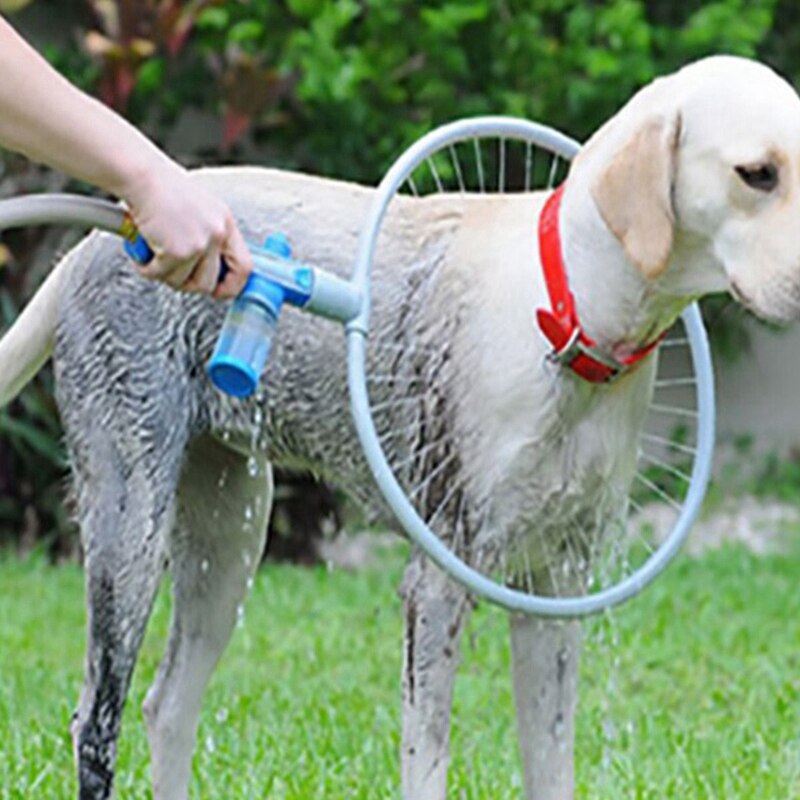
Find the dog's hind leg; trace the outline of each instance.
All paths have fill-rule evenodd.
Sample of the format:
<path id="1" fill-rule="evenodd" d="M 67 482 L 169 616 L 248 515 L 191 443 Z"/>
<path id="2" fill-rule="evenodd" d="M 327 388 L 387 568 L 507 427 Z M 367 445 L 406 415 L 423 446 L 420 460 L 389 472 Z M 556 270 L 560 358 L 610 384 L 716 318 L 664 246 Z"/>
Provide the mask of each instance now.
<path id="1" fill-rule="evenodd" d="M 581 643 L 580 622 L 548 619 L 515 614 L 510 617 L 513 680 L 519 742 L 523 764 L 526 797 L 530 800 L 572 800 L 574 792 L 574 721 L 577 699 L 578 667 Z"/>
<path id="2" fill-rule="evenodd" d="M 245 458 L 206 434 L 191 445 L 180 481 L 178 521 L 170 550 L 171 571 L 173 576 L 173 617 L 167 651 L 157 677 L 145 700 L 144 711 L 150 744 L 155 800 L 186 800 L 202 696 L 210 676 L 230 638 L 249 585 L 262 555 L 272 494 L 272 470 L 261 455 Z"/>
<path id="3" fill-rule="evenodd" d="M 404 800 L 443 800 L 446 796 L 451 708 L 454 681 L 460 653 L 460 637 L 472 606 L 465 590 L 417 553 L 407 568 L 402 588 L 406 622 L 404 648 L 403 683 L 402 792 Z"/>
<path id="4" fill-rule="evenodd" d="M 92 427 L 84 425 L 81 446 L 72 449 L 84 549 L 88 608 L 88 635 L 85 679 L 80 701 L 71 726 L 79 777 L 80 800 L 104 800 L 111 796 L 121 716 L 133 669 L 154 599 L 163 572 L 166 540 L 174 518 L 174 496 L 183 446 L 171 448 L 162 441 L 158 444 L 133 432 L 116 436 L 108 431 L 102 419 L 95 416 Z"/>

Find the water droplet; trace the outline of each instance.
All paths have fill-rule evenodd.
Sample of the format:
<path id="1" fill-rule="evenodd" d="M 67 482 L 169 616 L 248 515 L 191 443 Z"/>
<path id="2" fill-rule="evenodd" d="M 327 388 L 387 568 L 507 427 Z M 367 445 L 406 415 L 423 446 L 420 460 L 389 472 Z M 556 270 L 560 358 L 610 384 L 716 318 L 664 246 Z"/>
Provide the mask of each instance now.
<path id="1" fill-rule="evenodd" d="M 253 510 L 251 506 L 247 505 L 245 508 L 245 519 L 249 521 L 252 520 L 253 516 Z"/>
<path id="2" fill-rule="evenodd" d="M 204 575 L 208 572 L 209 568 L 209 563 L 208 559 L 203 559 L 201 563 L 201 571 Z"/>
<path id="3" fill-rule="evenodd" d="M 250 476 L 254 478 L 257 477 L 260 471 L 258 461 L 255 457 L 251 455 L 248 459 L 248 472 Z"/>
<path id="4" fill-rule="evenodd" d="M 218 488 L 223 489 L 227 481 L 228 475 L 228 470 L 229 469 L 225 468 L 221 471 L 218 482 Z"/>
<path id="5" fill-rule="evenodd" d="M 244 616 L 245 618 L 244 605 L 240 603 L 237 607 L 236 612 L 237 619 L 236 624 L 237 628 L 242 628 L 244 625 Z"/>
<path id="6" fill-rule="evenodd" d="M 254 580 L 252 576 L 247 579 L 246 584 L 246 588 L 248 592 L 252 591 L 252 590 L 254 584 Z"/>
<path id="7" fill-rule="evenodd" d="M 213 737 L 209 734 L 206 738 L 205 743 L 205 748 L 208 753 L 214 753 L 216 748 L 215 742 Z"/>
<path id="8" fill-rule="evenodd" d="M 225 707 L 221 707 L 217 712 L 215 716 L 217 722 L 222 723 L 226 722 L 229 716 L 229 710 Z"/>
<path id="9" fill-rule="evenodd" d="M 247 550 L 242 550 L 242 560 L 246 568 L 250 568 L 252 562 L 252 558 Z"/>

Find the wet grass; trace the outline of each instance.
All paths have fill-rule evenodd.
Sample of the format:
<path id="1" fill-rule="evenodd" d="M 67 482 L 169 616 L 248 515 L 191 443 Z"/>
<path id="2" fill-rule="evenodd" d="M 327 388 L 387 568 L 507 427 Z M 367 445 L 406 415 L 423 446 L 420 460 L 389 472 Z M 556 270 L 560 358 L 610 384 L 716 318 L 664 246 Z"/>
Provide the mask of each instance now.
<path id="1" fill-rule="evenodd" d="M 729 547 L 694 560 L 683 558 L 641 597 L 608 619 L 592 623 L 587 635 L 578 736 L 578 797 L 599 800 L 614 798 L 781 798 L 800 798 L 800 546 L 787 554 L 759 558 Z M 376 568 L 358 574 L 269 566 L 258 576 L 243 622 L 211 684 L 203 714 L 194 771 L 193 798 L 398 798 L 399 691 L 401 612 L 396 592 L 403 558 L 395 553 Z M 48 568 L 38 561 L 0 560 L 0 798 L 68 798 L 76 795 L 67 725 L 80 685 L 83 655 L 82 575 L 76 567 Z M 469 625 L 456 693 L 451 798 L 498 800 L 522 797 L 511 700 L 506 623 L 502 613 L 481 607 Z M 163 648 L 169 612 L 166 594 L 159 599 L 126 714 L 119 758 L 118 797 L 130 800 L 149 797 L 146 741 L 139 708 Z"/>

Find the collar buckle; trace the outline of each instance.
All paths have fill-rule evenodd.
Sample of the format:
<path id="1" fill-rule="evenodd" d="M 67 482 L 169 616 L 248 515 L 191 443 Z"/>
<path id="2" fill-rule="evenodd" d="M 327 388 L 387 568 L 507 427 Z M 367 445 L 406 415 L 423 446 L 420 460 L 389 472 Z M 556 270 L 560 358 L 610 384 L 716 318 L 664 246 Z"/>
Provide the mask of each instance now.
<path id="1" fill-rule="evenodd" d="M 568 339 L 560 349 L 553 348 L 547 355 L 548 361 L 564 366 L 569 366 L 575 358 L 581 354 L 581 344 L 580 340 L 581 330 L 577 325 L 572 331 Z"/>
<path id="2" fill-rule="evenodd" d="M 626 371 L 626 365 L 609 356 L 587 342 L 583 341 L 583 333 L 578 325 L 572 331 L 568 339 L 560 349 L 553 348 L 546 357 L 549 362 L 573 369 L 580 375 L 588 379 L 585 373 L 587 367 L 591 368 L 595 377 L 590 378 L 592 382 L 609 384 L 615 381 Z M 576 363 L 579 358 L 584 359 L 581 364 Z"/>

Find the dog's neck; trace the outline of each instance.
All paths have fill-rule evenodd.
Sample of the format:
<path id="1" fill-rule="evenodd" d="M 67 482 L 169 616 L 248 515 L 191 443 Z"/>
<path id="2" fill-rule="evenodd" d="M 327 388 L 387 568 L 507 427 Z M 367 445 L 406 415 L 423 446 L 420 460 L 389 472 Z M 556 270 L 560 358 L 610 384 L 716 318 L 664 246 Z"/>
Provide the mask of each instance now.
<path id="1" fill-rule="evenodd" d="M 566 186 L 561 208 L 560 225 L 564 264 L 581 326 L 600 348 L 617 357 L 625 356 L 651 342 L 669 328 L 687 304 L 705 294 L 726 288 L 720 285 L 716 265 L 701 263 L 703 248 L 677 234 L 668 268 L 657 279 L 648 279 L 631 264 L 618 240 L 607 228 L 584 182 L 570 178 Z"/>

